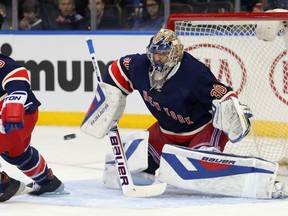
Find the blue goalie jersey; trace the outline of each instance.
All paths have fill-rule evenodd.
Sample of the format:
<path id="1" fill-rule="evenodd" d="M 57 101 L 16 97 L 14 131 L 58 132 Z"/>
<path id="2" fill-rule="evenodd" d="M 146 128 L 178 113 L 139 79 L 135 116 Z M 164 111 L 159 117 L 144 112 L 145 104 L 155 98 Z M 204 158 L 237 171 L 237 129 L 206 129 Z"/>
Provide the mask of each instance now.
<path id="1" fill-rule="evenodd" d="M 159 121 L 161 128 L 170 132 L 178 134 L 183 133 L 196 131 L 211 121 L 212 117 L 211 110 L 213 99 L 219 99 L 232 90 L 231 88 L 217 81 L 210 69 L 187 52 L 185 52 L 182 61 L 175 66 L 168 76 L 167 80 L 160 91 L 151 88 L 149 78 L 149 69 L 151 64 L 146 54 L 135 54 L 125 56 L 113 62 L 110 66 L 104 78 L 105 82 L 117 87 L 125 94 L 129 94 L 134 90 L 138 90 L 144 101 L 147 107 L 155 118 Z"/>

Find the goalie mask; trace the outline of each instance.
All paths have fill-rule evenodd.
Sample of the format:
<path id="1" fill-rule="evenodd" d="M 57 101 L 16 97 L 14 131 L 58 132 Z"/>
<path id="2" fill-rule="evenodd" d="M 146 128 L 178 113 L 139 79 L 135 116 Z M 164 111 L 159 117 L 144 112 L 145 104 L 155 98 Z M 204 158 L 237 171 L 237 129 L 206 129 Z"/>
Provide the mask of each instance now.
<path id="1" fill-rule="evenodd" d="M 166 29 L 161 29 L 155 36 L 151 38 L 149 45 L 147 47 L 147 56 L 151 62 L 151 66 L 149 70 L 149 76 L 151 89 L 154 88 L 159 91 L 160 91 L 173 67 L 181 61 L 183 56 L 184 50 L 183 45 L 180 40 L 177 36 L 172 30 Z"/>

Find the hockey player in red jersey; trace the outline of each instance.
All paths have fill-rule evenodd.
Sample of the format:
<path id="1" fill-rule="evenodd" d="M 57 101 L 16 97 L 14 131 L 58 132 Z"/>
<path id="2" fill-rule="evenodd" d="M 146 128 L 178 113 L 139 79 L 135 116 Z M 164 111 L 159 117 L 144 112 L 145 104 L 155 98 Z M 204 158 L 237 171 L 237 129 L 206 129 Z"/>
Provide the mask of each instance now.
<path id="1" fill-rule="evenodd" d="M 42 155 L 33 147 L 30 144 L 32 133 L 38 118 L 38 108 L 40 104 L 30 88 L 30 81 L 28 71 L 11 58 L 0 54 L 0 79 L 1 83 L 0 92 L 0 108 L 1 112 L 0 129 L 0 153 L 2 158 L 7 162 L 14 165 L 26 175 L 34 181 L 27 185 L 31 195 L 38 195 L 51 192 L 61 192 L 64 188 L 63 183 L 53 174 L 52 170 L 48 167 L 46 162 Z M 8 176 L 3 170 L 0 174 L 0 202 L 3 202 L 9 199 L 15 195 L 20 194 L 26 188 L 25 184 Z"/>

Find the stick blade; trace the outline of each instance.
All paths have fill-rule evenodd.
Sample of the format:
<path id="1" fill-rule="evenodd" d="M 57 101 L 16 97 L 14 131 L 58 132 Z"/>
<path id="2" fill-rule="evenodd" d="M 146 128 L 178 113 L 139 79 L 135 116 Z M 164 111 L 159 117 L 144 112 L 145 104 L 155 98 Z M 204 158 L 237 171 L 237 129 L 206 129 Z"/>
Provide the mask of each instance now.
<path id="1" fill-rule="evenodd" d="M 124 195 L 128 197 L 140 198 L 143 197 L 149 197 L 158 196 L 162 194 L 166 190 L 167 184 L 168 183 L 158 183 L 160 184 L 144 185 L 138 186 L 134 185 L 123 190 Z"/>

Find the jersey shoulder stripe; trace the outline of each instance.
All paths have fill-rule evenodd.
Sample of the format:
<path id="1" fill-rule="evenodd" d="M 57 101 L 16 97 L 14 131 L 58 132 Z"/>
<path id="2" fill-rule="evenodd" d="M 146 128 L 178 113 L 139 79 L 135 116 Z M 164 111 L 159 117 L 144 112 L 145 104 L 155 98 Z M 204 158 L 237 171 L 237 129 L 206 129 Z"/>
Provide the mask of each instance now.
<path id="1" fill-rule="evenodd" d="M 130 94 L 134 89 L 132 83 L 128 77 L 126 75 L 122 69 L 120 63 L 121 65 L 120 60 L 115 60 L 109 67 L 109 73 L 111 77 L 117 86 L 119 88 L 124 92 L 127 94 Z"/>
<path id="2" fill-rule="evenodd" d="M 21 81 L 25 81 L 29 83 L 30 85 L 30 79 L 27 71 L 24 67 L 21 67 L 17 68 L 7 74 L 4 78 L 2 82 L 2 86 L 4 90 L 5 88 L 5 86 L 8 82 L 17 80 Z"/>

